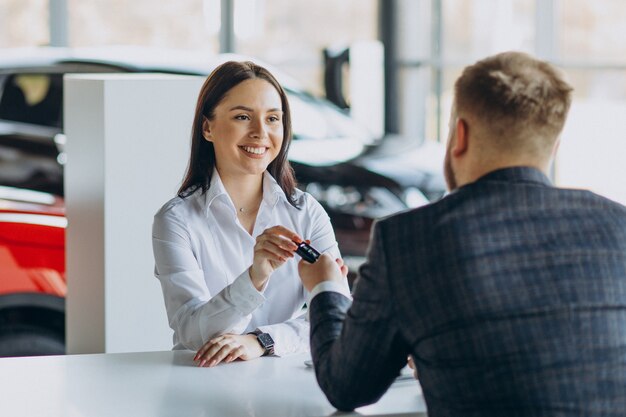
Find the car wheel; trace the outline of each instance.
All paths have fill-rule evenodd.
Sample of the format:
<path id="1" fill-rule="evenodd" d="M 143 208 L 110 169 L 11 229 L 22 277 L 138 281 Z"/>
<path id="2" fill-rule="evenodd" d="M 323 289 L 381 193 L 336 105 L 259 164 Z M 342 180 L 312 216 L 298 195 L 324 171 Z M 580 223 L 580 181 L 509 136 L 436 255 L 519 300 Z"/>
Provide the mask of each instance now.
<path id="1" fill-rule="evenodd" d="M 56 355 L 61 355 L 65 354 L 65 343 L 62 337 L 49 330 L 34 326 L 14 326 L 2 329 L 0 335 L 0 357 L 21 356 Z"/>

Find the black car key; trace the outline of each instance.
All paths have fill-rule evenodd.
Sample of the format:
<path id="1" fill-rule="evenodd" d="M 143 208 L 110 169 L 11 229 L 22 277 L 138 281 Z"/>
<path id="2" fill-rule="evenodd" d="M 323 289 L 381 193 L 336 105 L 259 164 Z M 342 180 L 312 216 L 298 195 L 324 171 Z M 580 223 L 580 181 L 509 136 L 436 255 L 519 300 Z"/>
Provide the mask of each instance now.
<path id="1" fill-rule="evenodd" d="M 298 245 L 296 252 L 299 255 L 306 261 L 312 264 L 315 263 L 320 256 L 320 253 L 315 249 L 304 241 L 301 241 Z"/>

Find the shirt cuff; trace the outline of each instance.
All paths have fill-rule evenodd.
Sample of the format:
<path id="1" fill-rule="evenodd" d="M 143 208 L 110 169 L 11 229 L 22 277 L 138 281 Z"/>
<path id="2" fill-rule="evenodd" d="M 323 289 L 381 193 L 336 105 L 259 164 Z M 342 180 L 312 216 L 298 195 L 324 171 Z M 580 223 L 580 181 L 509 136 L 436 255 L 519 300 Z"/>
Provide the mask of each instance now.
<path id="1" fill-rule="evenodd" d="M 335 281 L 322 281 L 313 288 L 309 295 L 307 301 L 307 305 L 310 305 L 312 299 L 317 295 L 322 292 L 332 291 L 337 292 L 347 297 L 352 301 L 352 297 L 347 286 L 347 285 L 342 284 Z"/>
<path id="2" fill-rule="evenodd" d="M 257 327 L 261 332 L 268 333 L 274 341 L 274 356 L 281 357 L 297 353 L 302 353 L 309 352 L 309 328 L 308 323 L 303 317 L 301 326 L 298 326 L 297 323 L 282 323 Z"/>
<path id="3" fill-rule="evenodd" d="M 230 297 L 233 304 L 242 314 L 247 315 L 252 313 L 257 308 L 264 303 L 266 299 L 264 295 L 256 289 L 251 280 L 248 268 L 240 276 L 236 278 L 229 288 Z"/>

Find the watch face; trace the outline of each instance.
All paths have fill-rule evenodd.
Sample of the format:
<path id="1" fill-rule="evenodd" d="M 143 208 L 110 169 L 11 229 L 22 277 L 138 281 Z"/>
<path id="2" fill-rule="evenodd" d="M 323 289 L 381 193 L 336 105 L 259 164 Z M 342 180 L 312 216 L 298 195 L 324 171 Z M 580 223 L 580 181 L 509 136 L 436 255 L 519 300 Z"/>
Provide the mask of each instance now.
<path id="1" fill-rule="evenodd" d="M 259 335 L 258 334 L 258 339 L 261 344 L 266 350 L 274 346 L 274 342 L 271 336 L 267 333 L 263 333 Z"/>

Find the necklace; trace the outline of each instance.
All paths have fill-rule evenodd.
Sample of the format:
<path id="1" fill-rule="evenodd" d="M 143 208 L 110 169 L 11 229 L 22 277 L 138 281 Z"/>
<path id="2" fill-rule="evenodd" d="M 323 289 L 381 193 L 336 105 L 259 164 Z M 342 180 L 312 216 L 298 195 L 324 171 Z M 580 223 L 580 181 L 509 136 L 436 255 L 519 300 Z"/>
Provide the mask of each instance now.
<path id="1" fill-rule="evenodd" d="M 259 210 L 262 199 L 262 194 L 255 203 L 251 203 L 250 207 L 253 207 L 251 208 L 239 207 L 238 209 L 236 208 L 238 216 L 239 215 L 252 215 L 257 212 Z M 237 207 L 237 205 L 234 206 Z"/>
<path id="2" fill-rule="evenodd" d="M 253 210 L 247 210 L 242 207 L 240 207 L 238 211 L 239 211 L 239 214 L 253 214 L 258 211 L 259 207 Z"/>

